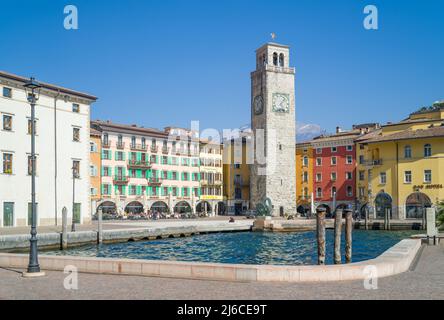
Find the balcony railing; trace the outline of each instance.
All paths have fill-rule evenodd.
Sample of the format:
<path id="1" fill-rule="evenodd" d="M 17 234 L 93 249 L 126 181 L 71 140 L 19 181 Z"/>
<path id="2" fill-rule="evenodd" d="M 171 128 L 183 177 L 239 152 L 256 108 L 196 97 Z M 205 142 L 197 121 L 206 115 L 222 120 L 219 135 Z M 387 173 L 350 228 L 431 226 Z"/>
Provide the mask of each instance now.
<path id="1" fill-rule="evenodd" d="M 117 142 L 116 144 L 116 148 L 119 149 L 124 149 L 125 147 L 125 143 L 123 142 L 119 142 L 121 143 Z"/>
<path id="2" fill-rule="evenodd" d="M 151 164 L 153 164 L 149 161 L 142 161 L 132 160 L 128 160 L 128 167 L 135 168 L 144 168 L 148 169 L 151 168 Z"/>
<path id="3" fill-rule="evenodd" d="M 122 176 L 118 175 L 113 177 L 113 184 L 118 185 L 128 184 L 129 178 L 128 176 Z"/>
<path id="4" fill-rule="evenodd" d="M 148 178 L 148 184 L 151 185 L 161 185 L 163 180 L 160 178 Z"/>
<path id="5" fill-rule="evenodd" d="M 109 141 L 103 141 L 102 143 L 102 147 L 105 148 L 110 148 L 111 144 L 111 142 Z"/>
<path id="6" fill-rule="evenodd" d="M 150 151 L 153 153 L 157 153 L 158 151 L 158 146 L 151 146 Z"/>
<path id="7" fill-rule="evenodd" d="M 131 150 L 145 151 L 147 150 L 147 146 L 142 144 L 131 144 Z"/>
<path id="8" fill-rule="evenodd" d="M 163 148 L 162 146 L 162 153 L 164 154 L 168 154 L 169 152 L 169 148 L 164 146 Z"/>
<path id="9" fill-rule="evenodd" d="M 364 161 L 364 165 L 369 166 L 379 166 L 383 164 L 383 163 L 382 159 L 376 159 L 374 160 L 366 160 Z"/>

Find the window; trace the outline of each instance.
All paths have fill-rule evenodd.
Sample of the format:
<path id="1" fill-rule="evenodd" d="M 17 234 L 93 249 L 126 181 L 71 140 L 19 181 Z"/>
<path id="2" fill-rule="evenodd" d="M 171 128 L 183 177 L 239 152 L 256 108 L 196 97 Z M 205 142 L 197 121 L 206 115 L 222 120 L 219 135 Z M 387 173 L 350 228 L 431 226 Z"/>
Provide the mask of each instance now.
<path id="1" fill-rule="evenodd" d="M 346 147 L 346 151 L 353 151 L 353 145 L 347 145 Z"/>
<path id="2" fill-rule="evenodd" d="M 306 186 L 303 191 L 303 194 L 305 198 L 308 198 L 308 189 Z"/>
<path id="3" fill-rule="evenodd" d="M 123 161 L 124 159 L 124 153 L 122 151 L 118 151 L 117 153 L 116 151 L 116 160 L 119 161 Z M 135 160 L 135 158 L 131 158 L 134 160 Z"/>
<path id="4" fill-rule="evenodd" d="M 238 199 L 242 199 L 242 192 L 241 188 L 235 188 L 235 199 L 240 200 Z"/>
<path id="5" fill-rule="evenodd" d="M 348 180 L 352 180 L 353 179 L 353 175 L 352 172 L 346 172 L 346 179 Z"/>
<path id="6" fill-rule="evenodd" d="M 275 51 L 273 54 L 273 65 L 276 66 L 278 65 L 278 55 Z"/>
<path id="7" fill-rule="evenodd" d="M 284 55 L 285 54 L 281 53 L 279 55 L 279 65 L 280 67 L 284 67 Z"/>
<path id="8" fill-rule="evenodd" d="M 412 181 L 412 172 L 410 171 L 405 171 L 404 174 L 404 183 L 411 183 Z"/>
<path id="9" fill-rule="evenodd" d="M 424 170 L 424 183 L 431 183 L 432 181 L 432 171 L 430 170 Z"/>
<path id="10" fill-rule="evenodd" d="M 359 170 L 359 180 L 361 181 L 365 180 L 365 171 L 361 170 L 360 172 Z"/>
<path id="11" fill-rule="evenodd" d="M 105 166 L 103 167 L 102 168 L 103 176 L 109 176 L 111 175 L 110 172 L 111 171 L 110 168 L 111 167 Z"/>
<path id="12" fill-rule="evenodd" d="M 331 147 L 331 152 L 334 152 L 332 153 L 337 152 L 337 147 Z"/>
<path id="13" fill-rule="evenodd" d="M 303 158 L 303 166 L 308 166 L 308 158 L 309 157 L 305 156 Z"/>
<path id="14" fill-rule="evenodd" d="M 234 169 L 240 169 L 240 164 L 239 163 L 235 163 L 234 165 Z"/>
<path id="15" fill-rule="evenodd" d="M 14 203 L 12 202 L 4 202 L 3 205 L 3 227 L 13 227 L 14 225 Z"/>
<path id="16" fill-rule="evenodd" d="M 80 161 L 77 160 L 73 160 L 73 175 L 77 178 L 79 178 L 80 174 Z"/>
<path id="17" fill-rule="evenodd" d="M 177 172 L 172 172 L 172 180 L 177 180 Z"/>
<path id="18" fill-rule="evenodd" d="M 363 187 L 359 187 L 359 196 L 362 197 L 360 198 L 365 197 L 365 188 Z"/>
<path id="19" fill-rule="evenodd" d="M 332 172 L 331 175 L 331 179 L 332 181 L 336 181 L 337 177 L 337 173 L 336 172 Z"/>
<path id="20" fill-rule="evenodd" d="M 3 87 L 3 96 L 9 98 L 13 97 L 12 96 L 12 89 L 7 87 Z"/>
<path id="21" fill-rule="evenodd" d="M 3 130 L 8 131 L 12 131 L 12 116 L 10 115 L 3 115 Z"/>
<path id="22" fill-rule="evenodd" d="M 28 119 L 27 132 L 30 136 L 32 133 L 32 120 L 30 119 Z M 37 134 L 36 125 L 37 127 L 37 123 L 35 120 L 34 122 L 34 130 L 35 134 Z"/>
<path id="23" fill-rule="evenodd" d="M 346 160 L 346 164 L 352 164 L 353 163 L 353 159 L 351 155 L 347 155 Z"/>
<path id="24" fill-rule="evenodd" d="M 97 145 L 96 143 L 91 141 L 90 144 L 90 152 L 94 153 L 97 152 L 98 148 L 97 149 Z"/>
<path id="25" fill-rule="evenodd" d="M 118 135 L 118 140 L 117 145 L 118 147 L 122 147 L 123 145 L 123 139 L 122 135 Z"/>
<path id="26" fill-rule="evenodd" d="M 32 157 L 30 154 L 28 157 L 28 175 L 32 175 Z M 36 175 L 37 173 L 37 157 L 35 160 L 35 165 Z"/>
<path id="27" fill-rule="evenodd" d="M 105 145 L 109 145 L 109 138 L 108 133 L 104 133 L 103 138 L 103 144 Z"/>
<path id="28" fill-rule="evenodd" d="M 347 186 L 346 191 L 347 189 L 347 195 L 348 197 L 352 197 L 353 195 L 353 190 L 352 186 Z"/>
<path id="29" fill-rule="evenodd" d="M 316 154 L 322 154 L 322 148 L 316 148 Z"/>
<path id="30" fill-rule="evenodd" d="M 322 188 L 318 187 L 320 188 L 317 188 L 316 193 L 316 197 L 318 198 L 322 198 Z"/>
<path id="31" fill-rule="evenodd" d="M 381 172 L 380 175 L 380 184 L 386 184 L 386 172 Z"/>
<path id="32" fill-rule="evenodd" d="M 337 163 L 337 158 L 335 157 L 331 157 L 331 165 L 336 165 Z"/>
<path id="33" fill-rule="evenodd" d="M 6 174 L 12 174 L 13 172 L 13 154 L 8 153 L 4 153 L 3 156 L 3 173 Z"/>
<path id="34" fill-rule="evenodd" d="M 103 160 L 111 160 L 111 151 L 109 150 L 103 150 L 102 155 Z"/>
<path id="35" fill-rule="evenodd" d="M 146 147 L 146 140 L 143 136 L 141 139 L 142 150 L 143 149 L 147 148 Z"/>
<path id="36" fill-rule="evenodd" d="M 111 193 L 111 185 L 107 184 L 104 184 L 103 187 L 103 193 L 106 195 L 110 195 Z"/>
<path id="37" fill-rule="evenodd" d="M 136 195 L 136 185 L 130 185 L 129 191 L 129 195 Z"/>
<path id="38" fill-rule="evenodd" d="M 90 191 L 91 196 L 96 196 L 97 194 L 97 189 L 93 187 L 92 188 L 91 186 Z"/>
<path id="39" fill-rule="evenodd" d="M 322 158 L 316 158 L 316 166 L 322 166 Z"/>
<path id="40" fill-rule="evenodd" d="M 430 144 L 425 144 L 424 147 L 424 157 L 431 157 L 432 153 L 432 149 Z"/>
<path id="41" fill-rule="evenodd" d="M 91 166 L 90 164 L 90 176 L 94 177 L 97 176 L 97 168 L 96 166 L 92 164 Z"/>
<path id="42" fill-rule="evenodd" d="M 306 170 L 303 174 L 303 182 L 308 182 L 308 173 Z"/>
<path id="43" fill-rule="evenodd" d="M 73 141 L 78 142 L 80 141 L 80 129 L 78 128 L 73 128 Z"/>
<path id="44" fill-rule="evenodd" d="M 359 158 L 359 164 L 364 164 L 365 160 L 364 159 L 364 155 L 360 155 Z"/>
<path id="45" fill-rule="evenodd" d="M 136 147 L 136 138 L 137 137 L 133 136 L 131 138 L 131 147 L 134 148 Z"/>
<path id="46" fill-rule="evenodd" d="M 408 145 L 404 147 L 404 158 L 406 158 L 407 159 L 412 157 L 412 150 L 410 145 Z"/>
<path id="47" fill-rule="evenodd" d="M 316 176 L 316 180 L 317 182 L 321 182 L 322 180 L 322 174 L 321 173 L 317 173 Z"/>
<path id="48" fill-rule="evenodd" d="M 80 112 L 80 108 L 79 104 L 77 104 L 73 103 L 72 106 L 72 112 L 78 113 Z"/>
<path id="49" fill-rule="evenodd" d="M 331 197 L 334 197 L 337 192 L 337 191 L 336 187 L 332 187 L 331 192 Z"/>

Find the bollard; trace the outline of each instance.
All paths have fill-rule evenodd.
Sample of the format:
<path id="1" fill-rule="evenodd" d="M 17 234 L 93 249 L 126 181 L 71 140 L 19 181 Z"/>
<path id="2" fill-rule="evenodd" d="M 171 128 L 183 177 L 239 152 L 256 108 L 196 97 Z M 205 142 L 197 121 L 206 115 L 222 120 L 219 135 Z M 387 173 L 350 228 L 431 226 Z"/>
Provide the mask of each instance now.
<path id="1" fill-rule="evenodd" d="M 67 235 L 67 225 L 68 221 L 67 212 L 67 208 L 65 207 L 63 207 L 62 212 L 62 233 L 61 246 L 61 250 L 66 250 L 68 246 Z"/>
<path id="2" fill-rule="evenodd" d="M 387 209 L 387 230 L 391 230 L 391 209 Z"/>
<path id="3" fill-rule="evenodd" d="M 336 210 L 335 223 L 335 227 L 334 232 L 335 236 L 334 241 L 334 263 L 337 264 L 341 264 L 341 238 L 342 222 L 342 218 L 343 210 L 342 209 L 338 209 Z"/>
<path id="4" fill-rule="evenodd" d="M 98 240 L 98 244 L 102 244 L 103 240 L 103 233 L 102 216 L 103 218 L 102 208 L 100 208 L 97 210 L 98 218 Z"/>
<path id="5" fill-rule="evenodd" d="M 364 211 L 365 213 L 365 230 L 368 230 L 368 221 L 369 211 L 367 206 Z"/>
<path id="6" fill-rule="evenodd" d="M 352 231 L 353 225 L 352 214 L 352 210 L 348 209 L 344 209 L 345 217 L 345 236 L 346 240 L 345 251 L 345 257 L 346 263 L 351 263 L 352 257 Z"/>
<path id="7" fill-rule="evenodd" d="M 422 219 L 422 228 L 420 229 L 424 230 L 428 229 L 426 227 L 426 211 L 424 212 L 423 210 Z"/>
<path id="8" fill-rule="evenodd" d="M 325 265 L 325 215 L 326 209 L 324 208 L 318 208 L 316 209 L 317 215 L 317 235 L 318 257 L 318 264 L 321 265 Z"/>
<path id="9" fill-rule="evenodd" d="M 384 208 L 384 230 L 388 230 L 388 210 L 389 210 L 388 208 Z"/>

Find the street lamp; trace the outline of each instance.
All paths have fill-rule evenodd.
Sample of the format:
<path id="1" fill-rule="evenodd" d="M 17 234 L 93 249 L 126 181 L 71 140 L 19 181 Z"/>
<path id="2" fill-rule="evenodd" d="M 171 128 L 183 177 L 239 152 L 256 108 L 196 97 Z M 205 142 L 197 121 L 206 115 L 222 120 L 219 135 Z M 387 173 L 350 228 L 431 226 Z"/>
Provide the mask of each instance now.
<path id="1" fill-rule="evenodd" d="M 36 223 L 37 217 L 36 213 L 35 184 L 35 165 L 36 161 L 35 150 L 35 105 L 39 98 L 41 86 L 32 76 L 24 85 L 26 97 L 31 106 L 31 177 L 31 198 L 32 204 L 31 209 L 32 217 L 30 245 L 30 251 L 29 262 L 27 271 L 22 274 L 27 277 L 43 276 L 45 274 L 40 271 L 40 267 L 38 261 L 37 234 Z"/>

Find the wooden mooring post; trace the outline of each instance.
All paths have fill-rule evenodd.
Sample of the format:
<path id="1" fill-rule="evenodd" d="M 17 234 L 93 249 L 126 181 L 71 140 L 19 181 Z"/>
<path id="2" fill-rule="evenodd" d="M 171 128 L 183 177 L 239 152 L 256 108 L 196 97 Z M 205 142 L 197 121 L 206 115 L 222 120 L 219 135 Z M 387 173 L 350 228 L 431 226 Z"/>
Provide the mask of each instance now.
<path id="1" fill-rule="evenodd" d="M 325 265 L 325 251 L 326 253 L 325 246 L 325 240 L 326 236 L 325 227 L 325 217 L 326 209 L 324 208 L 317 208 L 316 210 L 317 218 L 316 216 L 317 222 L 317 236 L 318 258 L 318 265 Z"/>
<path id="2" fill-rule="evenodd" d="M 384 228 L 385 230 L 389 230 L 391 229 L 390 224 L 390 219 L 391 209 L 389 208 L 385 208 L 384 213 Z"/>
<path id="3" fill-rule="evenodd" d="M 342 209 L 338 209 L 337 208 L 335 217 L 334 234 L 335 235 L 334 242 L 334 263 L 337 264 L 341 264 L 341 238 L 342 224 L 342 220 L 343 210 Z"/>
<path id="4" fill-rule="evenodd" d="M 103 228 L 102 219 L 103 215 L 102 208 L 100 208 L 97 210 L 98 220 L 98 232 L 97 236 L 98 236 L 97 240 L 98 244 L 102 244 L 103 240 Z"/>
<path id="5" fill-rule="evenodd" d="M 369 209 L 366 205 L 364 212 L 365 212 L 365 230 L 368 230 L 369 225 L 368 223 L 369 213 Z"/>
<path id="6" fill-rule="evenodd" d="M 345 259 L 346 263 L 351 263 L 352 257 L 352 235 L 353 223 L 352 210 L 350 209 L 346 209 L 344 210 L 345 216 L 345 238 L 346 242 L 345 247 Z"/>

